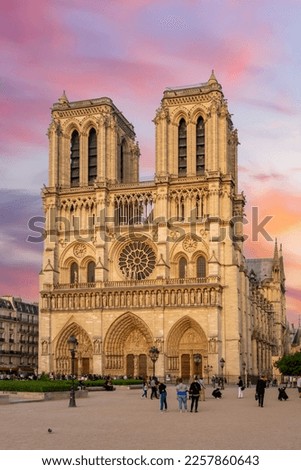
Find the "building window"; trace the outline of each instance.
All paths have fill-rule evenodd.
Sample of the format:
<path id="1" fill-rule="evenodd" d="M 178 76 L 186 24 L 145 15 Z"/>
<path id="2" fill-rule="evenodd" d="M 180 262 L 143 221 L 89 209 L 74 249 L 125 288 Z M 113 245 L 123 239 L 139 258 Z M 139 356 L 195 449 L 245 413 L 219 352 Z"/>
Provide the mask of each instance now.
<path id="1" fill-rule="evenodd" d="M 154 205 L 152 198 L 152 193 L 139 193 L 126 196 L 116 196 L 115 201 L 115 224 L 119 226 L 120 225 L 135 225 L 147 223 L 152 222 Z"/>
<path id="2" fill-rule="evenodd" d="M 179 261 L 178 270 L 178 276 L 181 280 L 182 279 L 186 278 L 187 262 L 187 260 L 183 257 L 181 257 Z"/>
<path id="3" fill-rule="evenodd" d="M 203 175 L 205 171 L 205 130 L 204 121 L 202 117 L 199 117 L 197 121 L 196 130 L 196 174 L 199 175 Z"/>
<path id="4" fill-rule="evenodd" d="M 177 209 L 176 216 L 177 220 L 180 221 L 184 221 L 185 217 L 185 204 L 184 197 L 182 196 L 178 198 L 177 202 L 176 211 Z"/>
<path id="5" fill-rule="evenodd" d="M 178 128 L 178 175 L 181 176 L 186 176 L 187 170 L 187 129 L 185 120 L 182 118 L 180 121 Z"/>
<path id="6" fill-rule="evenodd" d="M 156 256 L 151 246 L 146 243 L 142 241 L 132 241 L 125 246 L 121 252 L 119 258 L 119 265 L 120 269 L 124 276 L 128 279 L 143 280 L 150 276 L 155 268 L 156 262 Z"/>
<path id="7" fill-rule="evenodd" d="M 72 134 L 71 138 L 70 159 L 70 182 L 72 187 L 76 187 L 79 186 L 80 176 L 80 163 L 79 152 L 80 148 L 79 141 L 79 135 L 77 131 L 75 130 Z"/>
<path id="8" fill-rule="evenodd" d="M 197 278 L 205 278 L 206 276 L 206 260 L 203 255 L 197 258 Z"/>
<path id="9" fill-rule="evenodd" d="M 87 282 L 90 283 L 94 283 L 95 281 L 95 263 L 92 261 L 90 261 L 87 266 Z"/>
<path id="10" fill-rule="evenodd" d="M 118 181 L 121 183 L 125 181 L 125 169 L 124 165 L 125 147 L 125 142 L 123 141 L 120 146 L 118 163 L 117 165 L 118 177 Z"/>
<path id="11" fill-rule="evenodd" d="M 71 264 L 70 271 L 70 284 L 74 284 L 78 282 L 78 266 L 76 262 L 74 262 Z"/>
<path id="12" fill-rule="evenodd" d="M 92 185 L 97 177 L 97 140 L 96 129 L 92 128 L 89 133 L 88 146 L 88 183 Z"/>

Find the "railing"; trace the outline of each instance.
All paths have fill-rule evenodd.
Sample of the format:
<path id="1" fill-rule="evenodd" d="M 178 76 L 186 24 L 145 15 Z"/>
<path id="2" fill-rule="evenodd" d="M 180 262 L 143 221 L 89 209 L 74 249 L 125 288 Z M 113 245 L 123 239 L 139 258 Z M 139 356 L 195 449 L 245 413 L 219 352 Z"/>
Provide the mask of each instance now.
<path id="1" fill-rule="evenodd" d="M 42 300 L 41 311 L 49 310 L 53 311 L 58 310 L 69 310 L 109 309 L 140 308 L 150 308 L 159 307 L 163 308 L 174 307 L 186 308 L 187 306 L 194 307 L 204 306 L 209 307 L 220 306 L 222 301 L 222 288 L 219 284 L 207 283 L 199 284 L 194 282 L 188 283 L 181 283 L 174 281 L 168 284 L 162 280 L 162 286 L 156 282 L 144 284 L 131 282 L 126 286 L 122 283 L 113 282 L 109 287 L 105 282 L 102 289 L 68 289 L 68 285 L 63 289 L 51 289 L 42 291 Z"/>
<path id="2" fill-rule="evenodd" d="M 9 315 L 5 316 L 7 315 L 0 315 L 0 319 L 3 319 L 9 321 L 17 321 L 17 318 L 16 317 L 12 317 Z"/>
<path id="3" fill-rule="evenodd" d="M 217 276 L 210 276 L 205 278 L 171 278 L 165 279 L 161 278 L 157 279 L 133 280 L 113 281 L 100 281 L 92 283 L 69 283 L 63 284 L 59 283 L 54 286 L 54 290 L 58 290 L 83 289 L 83 290 L 90 289 L 118 288 L 139 287 L 150 286 L 154 287 L 171 286 L 185 286 L 213 284 L 217 284 L 220 282 L 220 278 Z M 50 284 L 48 287 L 44 286 L 45 290 L 49 290 Z"/>

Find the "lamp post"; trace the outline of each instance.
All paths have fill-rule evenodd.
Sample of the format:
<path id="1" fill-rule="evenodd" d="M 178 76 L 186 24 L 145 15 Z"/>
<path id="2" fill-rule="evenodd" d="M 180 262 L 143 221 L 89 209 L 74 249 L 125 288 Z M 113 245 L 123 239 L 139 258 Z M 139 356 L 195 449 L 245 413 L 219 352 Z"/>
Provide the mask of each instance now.
<path id="1" fill-rule="evenodd" d="M 198 353 L 197 353 L 193 355 L 193 359 L 196 366 L 196 374 L 198 377 L 199 373 L 199 366 L 201 362 L 201 355 Z"/>
<path id="2" fill-rule="evenodd" d="M 221 388 L 223 391 L 224 387 L 224 378 L 223 371 L 225 363 L 225 361 L 222 357 L 219 362 L 220 362 L 221 369 L 222 373 L 221 382 Z"/>
<path id="3" fill-rule="evenodd" d="M 71 336 L 68 341 L 68 344 L 71 355 L 71 370 L 72 382 L 72 386 L 70 394 L 69 407 L 76 407 L 75 396 L 74 380 L 75 370 L 75 356 L 76 348 L 78 344 L 77 340 L 75 336 Z"/>
<path id="4" fill-rule="evenodd" d="M 153 363 L 153 377 L 155 377 L 155 364 L 159 356 L 159 349 L 154 346 L 152 346 L 149 351 L 149 355 Z"/>

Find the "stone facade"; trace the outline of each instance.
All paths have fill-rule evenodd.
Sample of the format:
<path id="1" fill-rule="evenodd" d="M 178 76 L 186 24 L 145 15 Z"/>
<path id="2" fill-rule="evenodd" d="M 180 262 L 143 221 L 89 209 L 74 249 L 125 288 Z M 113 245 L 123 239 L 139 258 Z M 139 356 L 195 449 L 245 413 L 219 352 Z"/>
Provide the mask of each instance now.
<path id="1" fill-rule="evenodd" d="M 213 73 L 207 82 L 196 86 L 166 89 L 154 120 L 156 131 L 156 173 L 153 181 L 139 182 L 139 148 L 133 127 L 108 97 L 69 103 L 65 93 L 52 107 L 52 121 L 49 128 L 49 183 L 42 194 L 46 221 L 45 243 L 40 283 L 40 339 L 39 372 L 70 373 L 70 357 L 67 342 L 71 335 L 77 336 L 78 344 L 76 368 L 79 374 L 108 374 L 116 376 L 150 376 L 153 372 L 153 364 L 148 354 L 153 345 L 160 351 L 155 366 L 156 375 L 189 378 L 195 373 L 224 375 L 234 381 L 238 375 L 272 371 L 272 356 L 283 354 L 286 325 L 283 262 L 277 246 L 270 265 L 269 278 L 261 279 L 259 272 L 249 267 L 243 253 L 243 221 L 245 197 L 238 192 L 237 173 L 237 154 L 238 138 L 221 87 Z M 200 364 L 195 362 L 196 355 L 200 356 Z M 226 364 L 221 368 L 222 357 Z"/>
<path id="2" fill-rule="evenodd" d="M 22 375 L 32 374 L 37 372 L 38 362 L 38 304 L 26 302 L 20 298 L 9 296 L 0 297 L 0 374 L 24 374 Z"/>

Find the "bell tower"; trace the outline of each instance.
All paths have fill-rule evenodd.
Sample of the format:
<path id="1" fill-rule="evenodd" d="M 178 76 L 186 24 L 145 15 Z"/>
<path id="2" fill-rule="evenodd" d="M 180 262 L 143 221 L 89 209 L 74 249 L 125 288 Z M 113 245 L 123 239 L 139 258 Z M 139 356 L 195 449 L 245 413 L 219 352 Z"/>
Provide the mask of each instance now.
<path id="1" fill-rule="evenodd" d="M 49 142 L 49 187 L 73 188 L 86 187 L 99 182 L 122 183 L 137 182 L 139 167 L 139 150 L 138 145 L 135 141 L 135 134 L 133 126 L 116 107 L 110 98 L 101 98 L 74 102 L 70 102 L 64 92 L 60 99 L 52 106 L 52 121 L 48 130 Z"/>
<path id="2" fill-rule="evenodd" d="M 171 176 L 172 178 L 201 177 L 211 172 L 218 172 L 231 175 L 237 187 L 237 148 L 238 142 L 236 129 L 235 131 L 221 87 L 213 72 L 206 83 L 185 87 L 167 88 L 164 92 L 160 107 L 157 111 L 154 121 L 156 126 L 156 176 L 161 177 Z"/>

